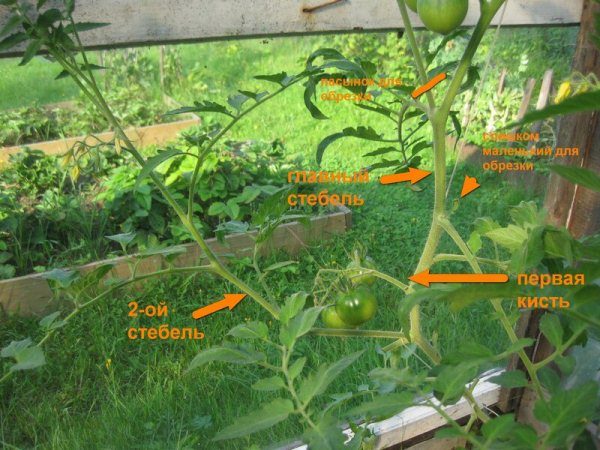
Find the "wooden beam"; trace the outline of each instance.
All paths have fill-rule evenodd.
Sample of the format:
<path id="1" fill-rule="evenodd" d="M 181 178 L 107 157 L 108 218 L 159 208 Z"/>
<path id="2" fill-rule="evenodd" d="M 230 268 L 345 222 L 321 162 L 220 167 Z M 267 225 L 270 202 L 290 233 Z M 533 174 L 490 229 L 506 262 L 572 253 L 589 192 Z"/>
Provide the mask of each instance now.
<path id="1" fill-rule="evenodd" d="M 276 2 L 269 0 L 174 0 L 167 2 L 160 0 L 77 0 L 74 18 L 80 22 L 109 22 L 110 26 L 84 33 L 82 37 L 86 46 L 92 48 L 109 48 L 150 44 L 180 43 L 232 38 L 337 32 L 397 30 L 403 28 L 396 0 L 346 0 L 307 12 L 305 10 L 328 2 L 324 0 L 280 0 Z M 580 22 L 583 0 L 510 0 L 503 24 L 509 26 L 526 25 L 555 25 L 576 24 Z M 479 0 L 470 0 L 469 13 L 463 25 L 472 27 L 479 16 Z M 0 29 L 7 19 L 7 8 L 0 6 Z M 23 51 L 23 46 L 1 54 L 0 57 L 14 56 Z M 410 12 L 416 27 L 423 26 L 417 16 Z M 57 4 L 56 0 L 50 0 L 48 5 Z M 500 19 L 498 13 L 495 23 Z"/>
<path id="2" fill-rule="evenodd" d="M 294 222 L 280 225 L 261 249 L 262 256 L 281 250 L 293 255 L 297 254 L 310 243 L 332 239 L 335 236 L 345 233 L 350 228 L 352 212 L 342 205 L 337 212 L 311 218 L 309 226 Z M 38 273 L 0 281 L 0 310 L 24 316 L 41 316 L 57 309 L 57 303 L 52 301 L 53 295 L 48 283 L 43 274 Z M 223 244 L 215 238 L 208 239 L 206 243 L 225 263 L 230 255 L 238 258 L 252 256 L 255 243 L 256 231 L 246 233 L 227 235 Z M 73 269 L 86 273 L 108 263 L 114 266 L 105 278 L 128 278 L 130 274 L 130 264 L 137 259 L 134 255 L 90 263 Z M 198 245 L 194 243 L 180 246 L 184 252 L 177 256 L 173 262 L 175 267 L 187 267 L 206 262 L 206 258 Z M 144 275 L 166 268 L 166 262 L 159 254 L 142 260 L 136 271 L 137 276 Z"/>

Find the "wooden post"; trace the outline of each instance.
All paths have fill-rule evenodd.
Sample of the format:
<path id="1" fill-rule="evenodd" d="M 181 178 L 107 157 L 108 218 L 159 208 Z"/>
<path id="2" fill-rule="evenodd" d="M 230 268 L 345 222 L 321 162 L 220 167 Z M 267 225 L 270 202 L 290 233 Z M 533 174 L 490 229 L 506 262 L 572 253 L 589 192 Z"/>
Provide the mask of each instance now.
<path id="1" fill-rule="evenodd" d="M 508 72 L 506 68 L 503 68 L 499 79 L 497 94 L 500 95 L 503 93 L 505 85 L 507 73 Z"/>
<path id="2" fill-rule="evenodd" d="M 577 237 L 589 235 L 600 229 L 600 194 L 575 185 L 553 174 L 549 180 L 545 205 L 549 213 L 549 219 L 551 223 L 561 226 L 567 226 L 572 233 Z M 555 159 L 555 163 L 587 168 L 596 172 L 600 171 L 600 112 L 589 114 L 581 114 L 565 117 L 560 119 L 557 141 L 557 147 L 579 148 L 580 155 Z M 600 13 L 600 5 L 591 0 L 585 0 L 581 28 L 573 66 L 573 70 L 586 74 L 593 73 L 600 78 L 600 52 L 590 39 L 594 31 L 594 15 Z"/>
<path id="3" fill-rule="evenodd" d="M 548 211 L 550 223 L 557 226 L 566 226 L 574 236 L 579 237 L 590 235 L 600 230 L 600 194 L 577 186 L 553 174 L 549 179 L 545 203 L 545 207 Z M 600 172 L 600 112 L 564 117 L 560 119 L 557 143 L 558 147 L 580 148 L 580 155 L 565 158 L 557 158 L 555 162 L 589 169 L 596 172 Z M 585 0 L 580 32 L 572 69 L 585 74 L 594 73 L 600 77 L 600 51 L 589 39 L 595 30 L 594 18 L 596 14 L 600 14 L 600 5 L 593 0 Z M 531 358 L 534 362 L 542 360 L 552 352 L 552 347 L 540 334 L 539 323 L 544 311 L 536 310 L 531 312 L 526 335 L 538 340 Z M 533 407 L 537 399 L 533 391 L 526 389 L 517 406 L 517 417 L 520 422 L 529 423 L 538 429 L 544 427 L 533 416 Z M 504 394 L 508 399 L 511 395 Z"/>

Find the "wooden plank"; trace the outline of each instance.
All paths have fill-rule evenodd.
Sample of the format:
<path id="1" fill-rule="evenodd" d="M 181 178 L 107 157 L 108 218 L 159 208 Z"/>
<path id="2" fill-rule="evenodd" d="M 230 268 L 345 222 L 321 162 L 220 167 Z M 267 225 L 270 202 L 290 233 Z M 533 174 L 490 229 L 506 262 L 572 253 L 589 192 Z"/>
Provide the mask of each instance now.
<path id="1" fill-rule="evenodd" d="M 275 231 L 267 245 L 263 246 L 261 253 L 265 255 L 270 252 L 283 250 L 291 254 L 296 254 L 310 243 L 319 240 L 326 240 L 343 233 L 347 230 L 347 217 L 352 214 L 348 208 L 340 207 L 339 212 L 311 218 L 311 224 L 307 227 L 297 222 L 282 225 Z M 10 313 L 17 313 L 21 315 L 42 315 L 52 310 L 52 294 L 47 281 L 43 278 L 43 274 L 32 274 L 26 276 L 0 281 L 0 309 Z M 225 236 L 225 246 L 215 238 L 206 240 L 209 247 L 226 262 L 228 256 L 242 257 L 251 256 L 253 252 L 255 232 Z M 94 262 L 77 268 L 83 272 L 89 272 L 102 265 L 109 263 L 114 265 L 107 277 L 128 278 L 130 274 L 129 262 L 135 258 L 129 256 Z M 175 267 L 184 267 L 202 263 L 204 255 L 198 246 L 193 243 L 181 246 L 185 251 L 174 260 Z M 165 261 L 159 255 L 142 260 L 137 268 L 137 275 L 147 274 L 167 267 Z"/>
<path id="2" fill-rule="evenodd" d="M 132 127 L 125 130 L 126 134 L 137 147 L 146 147 L 152 145 L 162 145 L 175 139 L 180 131 L 199 124 L 199 119 L 196 118 L 187 120 L 142 127 Z M 0 166 L 8 162 L 10 155 L 16 154 L 22 151 L 24 147 L 40 150 L 49 155 L 60 155 L 65 153 L 79 142 L 84 142 L 89 145 L 97 145 L 100 141 L 109 142 L 114 139 L 114 132 L 104 132 L 92 135 L 75 137 L 37 143 L 0 148 Z"/>
<path id="3" fill-rule="evenodd" d="M 396 446 L 431 433 L 431 432 L 447 425 L 445 418 L 440 415 L 432 407 L 419 405 L 408 408 L 402 412 L 388 419 L 367 425 L 377 438 L 373 449 L 381 450 Z M 501 387 L 489 381 L 490 378 L 497 376 L 504 371 L 500 369 L 485 373 L 473 390 L 473 395 L 480 407 L 484 410 L 498 404 Z M 455 420 L 459 420 L 470 415 L 472 409 L 466 398 L 461 398 L 456 404 L 443 407 L 444 411 Z M 436 447 L 437 441 L 429 440 L 409 447 L 400 446 L 403 448 L 409 448 L 433 450 L 439 448 L 453 448 L 451 447 Z M 276 447 L 280 450 L 309 450 L 306 445 L 297 442 L 292 444 Z M 343 431 L 349 440 L 355 435 L 349 428 Z M 435 405 L 440 406 L 439 402 L 434 399 Z"/>
<path id="4" fill-rule="evenodd" d="M 367 30 L 397 30 L 403 28 L 396 0 L 348 0 L 310 12 L 304 12 L 305 9 L 323 4 L 327 0 L 281 0 L 275 3 L 271 0 L 172 0 L 168 2 L 161 0 L 77 0 L 74 17 L 77 22 L 109 22 L 110 26 L 84 33 L 82 37 L 85 45 L 91 48 L 110 48 L 124 46 L 202 41 L 226 38 L 331 32 L 347 32 Z M 583 0 L 509 0 L 503 25 L 555 25 L 580 23 Z M 472 27 L 479 16 L 479 0 L 470 0 L 469 13 L 463 25 Z M 0 6 L 0 29 L 7 19 L 6 8 Z M 9 52 L 0 52 L 0 56 L 13 56 L 22 52 L 23 46 Z M 423 25 L 415 14 L 411 12 L 413 22 L 418 28 Z M 56 5 L 58 0 L 50 0 L 49 6 Z M 494 23 L 500 19 L 498 14 Z"/>

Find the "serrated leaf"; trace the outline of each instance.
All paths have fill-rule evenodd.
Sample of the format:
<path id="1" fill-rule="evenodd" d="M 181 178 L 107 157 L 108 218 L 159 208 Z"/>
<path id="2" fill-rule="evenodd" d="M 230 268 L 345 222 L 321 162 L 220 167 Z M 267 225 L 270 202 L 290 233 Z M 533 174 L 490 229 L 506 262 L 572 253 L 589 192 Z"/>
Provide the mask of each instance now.
<path id="1" fill-rule="evenodd" d="M 256 321 L 252 321 L 254 322 L 243 323 L 236 326 L 229 331 L 228 335 L 238 338 L 245 339 L 266 339 L 268 336 L 268 328 L 266 324 L 262 322 Z"/>
<path id="2" fill-rule="evenodd" d="M 24 41 L 28 40 L 28 36 L 23 32 L 19 32 L 8 36 L 1 41 L 0 42 L 0 51 L 4 51 L 9 49 L 15 46 Z"/>
<path id="3" fill-rule="evenodd" d="M 499 416 L 487 422 L 483 425 L 481 430 L 483 435 L 489 443 L 505 440 L 512 437 L 511 434 L 513 430 L 518 426 L 515 420 L 514 414 L 508 414 Z"/>
<path id="4" fill-rule="evenodd" d="M 309 68 L 313 67 L 312 63 L 318 58 L 321 57 L 325 60 L 344 60 L 346 59 L 343 54 L 336 50 L 332 48 L 322 48 L 313 52 L 307 59 L 306 66 Z"/>
<path id="5" fill-rule="evenodd" d="M 235 420 L 235 423 L 219 431 L 213 439 L 215 441 L 223 440 L 246 436 L 271 427 L 287 419 L 290 414 L 294 412 L 294 406 L 291 400 L 283 399 L 276 399 L 264 405 L 258 410 Z"/>
<path id="6" fill-rule="evenodd" d="M 228 104 L 238 111 L 238 113 L 240 112 L 244 103 L 250 99 L 251 98 L 246 95 L 241 93 L 239 94 L 233 95 L 228 97 Z"/>
<path id="7" fill-rule="evenodd" d="M 495 383 L 505 388 L 516 388 L 525 387 L 529 384 L 525 373 L 519 370 L 515 370 L 513 371 L 507 371 L 497 376 L 493 377 L 489 379 L 490 382 Z"/>
<path id="8" fill-rule="evenodd" d="M 314 397 L 323 393 L 327 388 L 341 373 L 344 370 L 352 364 L 362 355 L 363 351 L 360 351 L 346 356 L 331 365 L 321 365 L 315 372 L 304 379 L 301 384 L 298 393 L 300 400 L 305 403 L 310 402 Z"/>
<path id="9" fill-rule="evenodd" d="M 292 347 L 295 341 L 300 337 L 309 332 L 318 318 L 322 308 L 320 307 L 315 307 L 304 310 L 289 321 L 289 323 L 281 328 L 280 333 L 280 342 L 287 347 Z"/>
<path id="10" fill-rule="evenodd" d="M 2 37 L 13 31 L 18 26 L 22 23 L 21 17 L 20 16 L 15 14 L 16 15 L 11 15 L 5 24 L 0 31 L 0 37 Z"/>
<path id="11" fill-rule="evenodd" d="M 567 444 L 571 438 L 581 433 L 585 428 L 586 424 L 593 417 L 597 403 L 598 395 L 598 383 L 592 381 L 570 390 L 563 390 L 558 392 L 547 401 L 542 399 L 537 401 L 534 408 L 534 414 L 537 419 L 547 424 L 549 429 L 542 439 L 546 446 L 556 446 L 561 447 Z"/>
<path id="12" fill-rule="evenodd" d="M 261 379 L 252 385 L 252 389 L 259 391 L 274 391 L 282 389 L 286 387 L 284 380 L 279 376 L 275 376 L 267 378 Z"/>
<path id="13" fill-rule="evenodd" d="M 400 393 L 392 393 L 378 396 L 373 400 L 361 404 L 349 410 L 346 415 L 348 417 L 360 417 L 364 416 L 378 420 L 388 418 L 399 413 L 413 404 L 413 394 L 406 392 Z"/>
<path id="14" fill-rule="evenodd" d="M 392 147 L 383 147 L 371 152 L 364 155 L 366 157 L 378 156 L 392 152 L 399 152 L 398 148 Z"/>
<path id="15" fill-rule="evenodd" d="M 526 230 L 512 224 L 505 228 L 500 228 L 487 232 L 484 236 L 490 239 L 497 244 L 511 251 L 515 251 L 522 247 L 528 236 Z"/>
<path id="16" fill-rule="evenodd" d="M 465 385 L 472 381 L 478 373 L 478 366 L 475 364 L 468 364 L 463 364 L 443 367 L 433 383 L 434 392 L 436 397 L 442 404 L 447 405 L 454 404 L 460 399 L 463 394 L 465 389 Z"/>
<path id="17" fill-rule="evenodd" d="M 306 303 L 306 299 L 308 296 L 308 294 L 304 292 L 298 292 L 288 297 L 285 302 L 280 312 L 280 320 L 284 326 L 303 309 Z"/>
<path id="18" fill-rule="evenodd" d="M 234 116 L 226 107 L 222 105 L 215 102 L 209 101 L 202 102 L 194 102 L 194 106 L 187 106 L 179 108 L 174 110 L 169 111 L 164 115 L 174 115 L 193 112 L 213 112 L 223 114 L 233 118 Z"/>
<path id="19" fill-rule="evenodd" d="M 510 344 L 509 347 L 503 352 L 509 354 L 510 354 L 518 352 L 523 349 L 531 346 L 535 344 L 535 340 L 531 338 L 520 338 L 515 342 Z"/>
<path id="20" fill-rule="evenodd" d="M 317 163 L 320 165 L 325 151 L 327 147 L 337 140 L 346 137 L 352 137 L 379 142 L 383 142 L 387 140 L 382 135 L 378 133 L 371 127 L 360 126 L 356 128 L 349 127 L 339 132 L 326 137 L 320 142 L 317 148 L 316 157 Z"/>
<path id="21" fill-rule="evenodd" d="M 55 282 L 60 286 L 64 288 L 68 287 L 80 277 L 79 273 L 76 271 L 61 269 L 54 269 L 50 271 L 43 273 L 42 276 L 45 279 Z"/>
<path id="22" fill-rule="evenodd" d="M 546 313 L 548 314 L 544 314 L 540 322 L 539 328 L 551 345 L 557 348 L 561 346 L 563 341 L 563 329 L 559 319 L 557 315 L 550 313 Z"/>
<path id="23" fill-rule="evenodd" d="M 179 149 L 172 148 L 165 151 L 160 152 L 156 155 L 150 158 L 146 161 L 144 165 L 141 169 L 136 181 L 134 189 L 137 189 L 141 182 L 151 174 L 155 168 L 159 166 L 160 164 L 173 157 L 182 154 Z"/>
<path id="24" fill-rule="evenodd" d="M 210 362 L 223 362 L 243 365 L 246 364 L 251 364 L 265 359 L 265 354 L 240 347 L 213 347 L 200 352 L 190 363 L 187 370 L 187 372 L 200 367 Z"/>
<path id="25" fill-rule="evenodd" d="M 299 358 L 290 365 L 289 369 L 289 373 L 290 377 L 292 380 L 298 377 L 301 373 L 305 365 L 307 360 L 305 357 L 300 357 L 302 358 Z"/>
<path id="26" fill-rule="evenodd" d="M 267 81 L 271 82 L 276 83 L 284 87 L 285 87 L 287 81 L 288 84 L 290 78 L 286 72 L 280 72 L 280 73 L 268 75 L 258 75 L 254 77 L 255 79 Z"/>

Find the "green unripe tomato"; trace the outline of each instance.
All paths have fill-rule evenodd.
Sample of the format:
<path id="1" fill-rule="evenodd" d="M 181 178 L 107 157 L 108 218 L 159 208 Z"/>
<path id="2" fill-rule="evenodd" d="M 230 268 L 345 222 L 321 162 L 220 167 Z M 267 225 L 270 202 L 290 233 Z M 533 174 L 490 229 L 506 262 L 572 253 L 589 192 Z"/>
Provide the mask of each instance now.
<path id="1" fill-rule="evenodd" d="M 377 300 L 375 296 L 368 287 L 363 285 L 349 292 L 340 294 L 336 302 L 336 311 L 342 321 L 352 326 L 358 326 L 373 318 L 377 309 Z"/>
<path id="2" fill-rule="evenodd" d="M 352 284 L 356 286 L 361 285 L 372 285 L 378 278 L 372 274 L 365 271 L 356 270 L 348 274 L 348 276 Z M 361 260 L 354 259 L 347 265 L 347 269 L 352 269 L 361 267 L 365 269 L 369 269 L 376 270 L 376 265 L 373 259 L 367 256 Z"/>
<path id="3" fill-rule="evenodd" d="M 412 11 L 417 12 L 417 0 L 406 0 L 406 3 L 407 5 Z"/>
<path id="4" fill-rule="evenodd" d="M 419 16 L 426 27 L 432 31 L 443 34 L 448 34 L 454 30 L 462 24 L 468 12 L 468 0 L 418 0 L 417 5 L 417 9 Z"/>
<path id="5" fill-rule="evenodd" d="M 324 309 L 321 313 L 321 318 L 326 328 L 343 329 L 353 328 L 353 327 L 345 323 L 339 316 L 334 306 L 331 306 Z"/>

